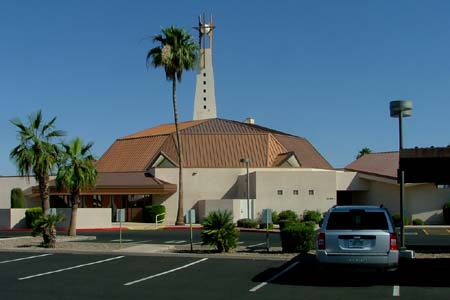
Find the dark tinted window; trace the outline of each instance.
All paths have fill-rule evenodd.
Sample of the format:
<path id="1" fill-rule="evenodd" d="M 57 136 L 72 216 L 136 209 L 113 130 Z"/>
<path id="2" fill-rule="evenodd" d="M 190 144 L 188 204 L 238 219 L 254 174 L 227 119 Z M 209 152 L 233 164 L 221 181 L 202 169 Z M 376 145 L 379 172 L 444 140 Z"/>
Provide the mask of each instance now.
<path id="1" fill-rule="evenodd" d="M 387 220 L 386 216 L 384 212 L 367 212 L 363 210 L 353 210 L 348 212 L 331 212 L 327 225 L 326 229 L 331 230 L 341 230 L 364 229 L 370 229 L 387 230 L 389 229 Z"/>

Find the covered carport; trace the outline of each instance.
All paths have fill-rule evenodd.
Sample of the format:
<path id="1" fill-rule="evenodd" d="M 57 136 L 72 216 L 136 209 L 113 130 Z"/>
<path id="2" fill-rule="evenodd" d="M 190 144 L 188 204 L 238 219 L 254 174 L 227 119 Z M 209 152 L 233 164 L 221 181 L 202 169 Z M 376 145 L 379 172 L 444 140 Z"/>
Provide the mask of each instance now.
<path id="1" fill-rule="evenodd" d="M 420 148 L 403 149 L 400 152 L 400 169 L 404 171 L 404 177 L 405 183 L 434 183 L 437 185 L 450 185 L 450 147 L 440 147 Z"/>

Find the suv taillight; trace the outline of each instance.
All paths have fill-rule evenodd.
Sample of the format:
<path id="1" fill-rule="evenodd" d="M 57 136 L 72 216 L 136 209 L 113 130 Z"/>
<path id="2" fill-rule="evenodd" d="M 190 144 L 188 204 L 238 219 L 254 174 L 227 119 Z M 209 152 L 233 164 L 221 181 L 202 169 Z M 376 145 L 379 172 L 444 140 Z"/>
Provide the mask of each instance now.
<path id="1" fill-rule="evenodd" d="M 390 250 L 398 250 L 398 248 L 397 237 L 395 233 L 390 233 Z"/>
<path id="2" fill-rule="evenodd" d="M 317 241 L 317 244 L 318 250 L 324 250 L 326 245 L 325 244 L 325 233 L 319 233 Z"/>

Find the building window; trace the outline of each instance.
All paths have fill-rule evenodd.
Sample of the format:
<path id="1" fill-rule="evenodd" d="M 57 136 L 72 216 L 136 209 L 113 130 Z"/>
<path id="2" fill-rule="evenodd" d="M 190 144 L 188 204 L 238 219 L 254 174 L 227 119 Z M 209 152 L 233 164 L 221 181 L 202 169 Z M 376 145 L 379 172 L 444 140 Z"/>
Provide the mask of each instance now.
<path id="1" fill-rule="evenodd" d="M 206 101 L 206 97 L 204 97 L 203 100 Z"/>
<path id="2" fill-rule="evenodd" d="M 277 190 L 277 195 L 283 195 L 283 190 Z"/>
<path id="3" fill-rule="evenodd" d="M 204 88 L 203 93 L 206 93 L 206 89 L 205 90 Z"/>
<path id="4" fill-rule="evenodd" d="M 309 195 L 314 195 L 314 190 L 309 190 Z"/>
<path id="5" fill-rule="evenodd" d="M 206 109 L 206 105 L 204 105 L 204 109 Z"/>
<path id="6" fill-rule="evenodd" d="M 203 73 L 203 76 L 206 77 L 206 73 Z"/>
<path id="7" fill-rule="evenodd" d="M 293 190 L 293 195 L 299 195 L 299 190 Z"/>
<path id="8" fill-rule="evenodd" d="M 206 85 L 206 81 L 203 81 L 203 84 Z"/>

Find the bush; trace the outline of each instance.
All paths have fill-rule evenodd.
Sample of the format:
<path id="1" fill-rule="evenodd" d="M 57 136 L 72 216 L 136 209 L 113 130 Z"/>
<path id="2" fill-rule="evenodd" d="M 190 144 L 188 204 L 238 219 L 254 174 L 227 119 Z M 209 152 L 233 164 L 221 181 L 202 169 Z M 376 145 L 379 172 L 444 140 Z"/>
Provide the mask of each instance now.
<path id="1" fill-rule="evenodd" d="M 28 228 L 31 228 L 33 226 L 33 222 L 43 216 L 43 212 L 41 207 L 36 207 L 25 210 L 25 214 L 26 224 Z"/>
<path id="2" fill-rule="evenodd" d="M 278 215 L 278 220 L 279 222 L 283 220 L 285 220 L 294 221 L 294 222 L 299 220 L 298 214 L 291 210 L 286 210 L 281 212 Z"/>
<path id="3" fill-rule="evenodd" d="M 237 227 L 246 228 L 257 228 L 258 224 L 258 222 L 254 220 L 250 219 L 241 219 L 237 221 Z"/>
<path id="4" fill-rule="evenodd" d="M 448 202 L 444 204 L 443 209 L 443 214 L 444 220 L 446 224 L 450 225 L 450 202 Z"/>
<path id="5" fill-rule="evenodd" d="M 236 248 L 237 244 L 238 234 L 239 233 L 232 221 L 232 212 L 219 210 L 211 212 L 202 222 L 203 228 L 201 233 L 202 239 L 204 245 L 211 245 L 216 247 L 219 252 L 229 252 L 230 249 Z"/>
<path id="6" fill-rule="evenodd" d="M 260 223 L 259 226 L 260 229 L 267 229 L 267 224 L 265 223 Z M 273 224 L 271 223 L 268 224 L 268 229 L 273 229 Z"/>
<path id="7" fill-rule="evenodd" d="M 58 223 L 64 219 L 63 215 L 49 215 L 45 217 L 42 215 L 31 224 L 33 228 L 32 233 L 33 236 L 42 235 L 43 237 L 43 241 L 42 246 L 48 248 L 56 248 L 56 227 L 57 223 Z"/>
<path id="8" fill-rule="evenodd" d="M 311 221 L 315 223 L 315 224 L 319 224 L 319 223 L 322 219 L 322 214 L 320 211 L 316 210 L 305 210 L 303 214 L 303 221 Z"/>
<path id="9" fill-rule="evenodd" d="M 143 218 L 144 216 L 144 222 L 149 223 L 155 223 L 156 221 L 156 216 L 158 215 L 166 212 L 165 206 L 161 205 L 148 205 L 150 206 L 145 206 L 144 209 Z M 159 220 L 161 220 L 165 218 L 165 215 L 159 217 Z"/>
<path id="10" fill-rule="evenodd" d="M 276 211 L 272 211 L 272 220 L 273 224 L 278 224 L 279 222 L 279 215 Z"/>
<path id="11" fill-rule="evenodd" d="M 392 216 L 394 222 L 394 226 L 396 227 L 400 227 L 401 225 L 400 218 L 400 214 L 397 213 Z M 406 216 L 404 216 L 404 222 L 403 222 L 405 226 L 411 224 L 410 218 L 409 218 Z"/>
<path id="12" fill-rule="evenodd" d="M 21 188 L 13 188 L 11 191 L 11 199 L 10 197 L 11 204 L 11 208 L 25 208 L 26 206 L 25 201 L 25 197 L 23 192 Z"/>
<path id="13" fill-rule="evenodd" d="M 283 252 L 293 253 L 294 252 L 298 252 L 302 254 L 308 253 L 313 247 L 315 235 L 314 227 L 307 223 L 290 223 L 283 228 L 280 232 L 281 241 L 282 247 Z"/>
<path id="14" fill-rule="evenodd" d="M 413 220 L 412 223 L 414 225 L 423 225 L 425 224 L 424 221 L 418 218 L 417 218 Z"/>

